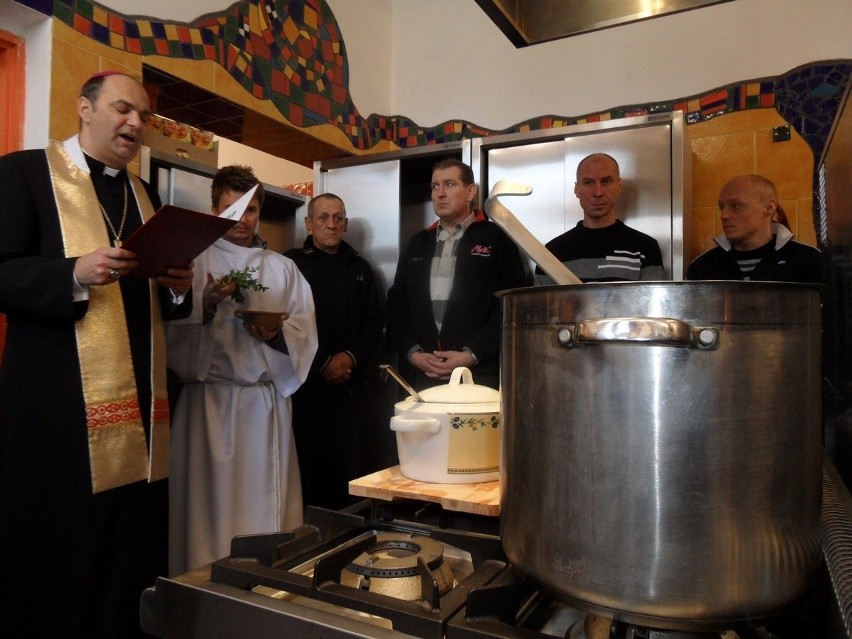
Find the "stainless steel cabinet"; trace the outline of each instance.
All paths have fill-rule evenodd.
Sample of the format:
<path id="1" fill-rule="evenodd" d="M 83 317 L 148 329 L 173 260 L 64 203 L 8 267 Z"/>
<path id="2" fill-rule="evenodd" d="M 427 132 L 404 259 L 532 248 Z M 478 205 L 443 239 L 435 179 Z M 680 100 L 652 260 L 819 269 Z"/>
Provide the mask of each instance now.
<path id="1" fill-rule="evenodd" d="M 412 235 L 435 220 L 429 189 L 432 165 L 445 157 L 461 157 L 461 143 L 370 156 L 318 162 L 314 166 L 314 194 L 333 192 L 344 200 L 350 224 L 344 238 L 371 263 L 384 293 L 392 283 L 401 249 Z M 304 239 L 305 230 L 300 227 L 301 238 Z"/>
<path id="2" fill-rule="evenodd" d="M 635 117 L 534 132 L 480 138 L 465 143 L 465 155 L 470 157 L 475 174 L 479 176 L 483 200 L 498 180 L 510 179 L 533 186 L 533 194 L 523 197 L 504 198 L 504 203 L 543 244 L 572 227 L 584 216 L 573 192 L 577 165 L 583 157 L 596 152 L 604 152 L 614 157 L 620 164 L 623 189 L 617 208 L 618 216 L 628 225 L 655 237 L 660 244 L 667 276 L 676 280 L 682 279 L 684 270 L 684 235 L 689 226 L 691 207 L 691 155 L 681 112 Z"/>

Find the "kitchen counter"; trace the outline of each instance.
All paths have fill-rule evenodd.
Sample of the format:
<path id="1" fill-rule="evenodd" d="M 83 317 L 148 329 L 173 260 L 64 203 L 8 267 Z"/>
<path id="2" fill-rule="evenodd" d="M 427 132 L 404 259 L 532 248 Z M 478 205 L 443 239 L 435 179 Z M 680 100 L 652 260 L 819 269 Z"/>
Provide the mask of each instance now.
<path id="1" fill-rule="evenodd" d="M 446 510 L 488 516 L 500 516 L 500 481 L 463 484 L 443 484 L 422 482 L 410 479 L 401 474 L 399 465 L 349 481 L 349 493 L 358 496 L 389 501 L 396 499 L 412 499 L 438 503 Z"/>

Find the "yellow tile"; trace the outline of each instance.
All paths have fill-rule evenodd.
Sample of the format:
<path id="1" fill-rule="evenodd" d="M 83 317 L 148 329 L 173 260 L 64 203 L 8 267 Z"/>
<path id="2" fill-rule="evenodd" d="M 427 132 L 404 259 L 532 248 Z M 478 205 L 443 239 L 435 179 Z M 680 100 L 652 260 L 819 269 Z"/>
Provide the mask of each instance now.
<path id="1" fill-rule="evenodd" d="M 79 127 L 76 106 L 81 86 L 86 79 L 100 70 L 100 59 L 98 55 L 61 39 L 53 38 L 53 49 L 51 71 L 51 86 L 49 138 L 56 140 L 62 140 L 76 133 Z"/>
<path id="2" fill-rule="evenodd" d="M 283 22 L 283 34 L 287 41 L 291 43 L 295 43 L 299 37 L 299 32 L 298 28 L 292 19 L 287 18 Z"/>
<path id="3" fill-rule="evenodd" d="M 687 131 L 690 138 L 695 139 L 704 136 L 746 131 L 752 131 L 787 124 L 774 108 L 762 108 L 724 114 L 699 123 L 688 126 Z"/>
<path id="4" fill-rule="evenodd" d="M 716 222 L 718 218 L 718 212 L 716 207 L 697 207 L 693 209 L 693 221 L 692 236 L 686 239 L 686 250 L 685 261 L 688 265 L 696 257 L 714 246 L 713 238 L 718 234 L 716 228 Z"/>
<path id="5" fill-rule="evenodd" d="M 303 19 L 305 24 L 315 30 L 317 29 L 318 23 L 318 16 L 316 12 L 311 8 L 309 6 L 305 6 L 303 10 Z"/>
<path id="6" fill-rule="evenodd" d="M 93 22 L 94 22 L 105 27 L 108 23 L 108 18 L 109 14 L 104 8 L 94 5 L 93 8 Z"/>
<path id="7" fill-rule="evenodd" d="M 133 76 L 141 79 L 141 56 L 105 45 L 80 34 L 70 27 L 55 18 L 53 24 L 53 42 L 62 41 L 98 55 L 103 59 L 101 66 L 96 70 L 102 70 L 114 68 L 130 69 L 134 70 Z M 81 81 L 86 79 L 88 75 L 81 73 Z"/>
<path id="8" fill-rule="evenodd" d="M 693 206 L 716 206 L 720 189 L 728 180 L 738 175 L 754 172 L 754 135 L 751 131 L 713 136 L 709 136 L 693 139 L 691 143 L 693 154 Z"/>
<path id="9" fill-rule="evenodd" d="M 756 132 L 756 151 L 755 172 L 766 177 L 774 182 L 782 200 L 812 196 L 812 175 L 814 159 L 811 149 L 799 134 L 793 130 L 790 141 L 773 142 L 771 129 L 764 129 Z"/>

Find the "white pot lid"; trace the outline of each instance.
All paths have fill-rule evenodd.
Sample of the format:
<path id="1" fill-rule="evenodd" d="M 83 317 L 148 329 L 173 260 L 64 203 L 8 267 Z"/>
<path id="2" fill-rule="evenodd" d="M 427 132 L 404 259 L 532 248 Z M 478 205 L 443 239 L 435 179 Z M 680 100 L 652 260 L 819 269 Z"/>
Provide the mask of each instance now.
<path id="1" fill-rule="evenodd" d="M 470 370 L 465 367 L 458 367 L 453 370 L 448 384 L 432 387 L 419 392 L 421 396 L 428 403 L 488 403 L 500 401 L 500 394 L 498 390 L 482 385 L 475 384 Z"/>

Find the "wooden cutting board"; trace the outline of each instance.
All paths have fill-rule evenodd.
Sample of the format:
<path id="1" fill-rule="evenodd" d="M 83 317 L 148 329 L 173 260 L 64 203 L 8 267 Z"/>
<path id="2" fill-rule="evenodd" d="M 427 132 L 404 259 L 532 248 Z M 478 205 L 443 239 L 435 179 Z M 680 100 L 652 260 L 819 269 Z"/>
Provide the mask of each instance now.
<path id="1" fill-rule="evenodd" d="M 500 494 L 499 481 L 463 484 L 445 484 L 421 482 L 407 478 L 401 474 L 399 465 L 350 481 L 348 493 L 358 496 L 391 501 L 396 498 L 413 499 L 438 503 L 447 510 L 490 516 L 500 516 Z"/>

